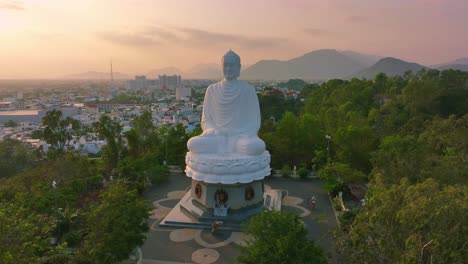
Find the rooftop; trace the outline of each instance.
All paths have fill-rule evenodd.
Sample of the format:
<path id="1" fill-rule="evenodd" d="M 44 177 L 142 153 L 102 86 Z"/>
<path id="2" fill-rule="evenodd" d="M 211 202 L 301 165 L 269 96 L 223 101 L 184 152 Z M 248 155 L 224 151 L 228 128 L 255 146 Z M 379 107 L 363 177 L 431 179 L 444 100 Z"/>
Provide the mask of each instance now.
<path id="1" fill-rule="evenodd" d="M 38 115 L 40 110 L 14 110 L 12 111 L 0 111 L 0 116 L 19 116 L 24 115 L 22 116 L 33 115 Z"/>

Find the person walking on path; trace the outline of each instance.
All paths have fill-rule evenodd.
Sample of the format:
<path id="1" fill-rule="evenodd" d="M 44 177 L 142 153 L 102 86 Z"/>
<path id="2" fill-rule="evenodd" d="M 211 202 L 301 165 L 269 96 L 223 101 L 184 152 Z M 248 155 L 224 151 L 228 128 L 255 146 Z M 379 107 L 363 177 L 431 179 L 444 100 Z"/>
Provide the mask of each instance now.
<path id="1" fill-rule="evenodd" d="M 315 196 L 312 196 L 311 201 L 312 205 L 312 209 L 314 209 L 315 208 L 316 200 Z"/>

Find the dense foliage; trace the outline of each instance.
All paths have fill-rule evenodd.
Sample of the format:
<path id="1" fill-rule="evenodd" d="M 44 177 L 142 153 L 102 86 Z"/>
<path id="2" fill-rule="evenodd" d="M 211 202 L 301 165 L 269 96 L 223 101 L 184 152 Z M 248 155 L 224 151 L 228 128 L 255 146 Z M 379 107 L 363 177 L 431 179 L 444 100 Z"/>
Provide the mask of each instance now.
<path id="1" fill-rule="evenodd" d="M 290 90 L 302 90 L 307 84 L 304 80 L 300 79 L 291 79 L 287 81 L 279 83 L 277 86 L 282 88 L 286 88 Z"/>
<path id="2" fill-rule="evenodd" d="M 32 166 L 34 162 L 34 154 L 27 145 L 20 142 L 20 141 L 8 139 L 0 144 L 0 178 L 12 176 L 19 172 Z"/>
<path id="3" fill-rule="evenodd" d="M 117 263 L 128 258 L 138 245 L 142 245 L 148 228 L 146 222 L 150 208 L 149 204 L 140 195 L 153 184 L 158 184 L 167 179 L 169 171 L 163 163 L 166 159 L 173 164 L 181 161 L 182 149 L 188 138 L 183 127 L 163 128 L 157 129 L 153 126 L 151 114 L 146 112 L 139 117 L 134 118 L 132 130 L 122 134 L 122 127 L 107 115 L 103 115 L 93 126 L 94 132 L 108 143 L 96 158 L 81 157 L 81 152 L 70 149 L 70 141 L 80 135 L 80 124 L 70 119 L 62 119 L 60 111 L 50 111 L 43 120 L 45 140 L 51 145 L 47 157 L 34 152 L 27 145 L 15 140 L 6 140 L 0 143 L 0 243 L 0 259 L 6 263 Z"/>
<path id="4" fill-rule="evenodd" d="M 467 259 L 466 240 L 468 233 L 464 225 L 468 211 L 467 205 L 468 157 L 468 73 L 454 70 L 439 71 L 435 70 L 424 70 L 414 74 L 409 72 L 402 76 L 389 77 L 381 73 L 373 80 L 330 80 L 319 85 L 310 84 L 301 91 L 306 98 L 304 107 L 295 113 L 288 112 L 287 108 L 283 107 L 282 118 L 275 124 L 271 124 L 268 117 L 264 117 L 261 134 L 272 156 L 272 165 L 278 169 L 287 169 L 304 164 L 315 171 L 324 181 L 325 188 L 335 195 L 341 191 L 346 197 L 352 197 L 349 186 L 359 184 L 369 187 L 366 197 L 366 205 L 345 213 L 341 219 L 343 229 L 337 233 L 338 248 L 347 262 L 354 263 L 460 263 Z"/>
<path id="5" fill-rule="evenodd" d="M 62 119 L 62 112 L 57 110 L 53 110 L 48 112 L 42 121 L 45 127 L 44 132 L 44 137 L 47 142 L 51 145 L 51 149 L 61 154 L 66 148 L 70 142 L 74 133 L 73 132 L 79 129 L 79 122 L 76 120 L 69 117 Z"/>
<path id="6" fill-rule="evenodd" d="M 117 181 L 104 191 L 100 196 L 101 202 L 97 205 L 93 206 L 86 216 L 84 221 L 87 223 L 87 227 L 84 231 L 85 235 L 83 238 L 82 246 L 79 250 L 75 261 L 78 263 L 87 263 L 106 264 L 117 263 L 122 260 L 128 258 L 128 253 L 132 251 L 136 245 L 142 245 L 145 238 L 145 233 L 149 228 L 144 220 L 149 216 L 149 208 L 147 203 L 139 198 L 136 190 L 132 190 L 124 181 Z"/>
<path id="7" fill-rule="evenodd" d="M 248 264 L 291 263 L 298 264 L 305 263 L 309 264 L 320 263 L 327 263 L 323 250 L 312 241 L 307 239 L 307 232 L 298 215 L 286 212 L 276 211 L 267 211 L 251 218 L 247 226 L 246 233 L 251 236 L 241 248 L 242 255 L 238 257 L 238 262 Z"/>
<path id="8" fill-rule="evenodd" d="M 349 232 L 342 233 L 338 240 L 339 247 L 347 257 L 350 263 L 462 263 L 467 259 L 466 244 L 467 231 L 466 227 L 468 207 L 468 185 L 449 185 L 445 186 L 432 179 L 428 179 L 414 185 L 405 180 L 398 184 L 387 186 L 381 182 L 377 181 L 368 197 L 368 202 L 365 210 L 358 214 L 352 224 Z"/>

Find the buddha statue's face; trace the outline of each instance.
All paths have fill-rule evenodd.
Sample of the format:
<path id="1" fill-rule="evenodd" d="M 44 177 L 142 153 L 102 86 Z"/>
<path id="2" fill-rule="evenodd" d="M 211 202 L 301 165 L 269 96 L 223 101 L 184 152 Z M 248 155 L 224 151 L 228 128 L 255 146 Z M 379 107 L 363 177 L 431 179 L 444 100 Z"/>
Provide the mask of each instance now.
<path id="1" fill-rule="evenodd" d="M 229 60 L 225 60 L 223 63 L 223 74 L 226 80 L 234 80 L 238 78 L 240 74 L 240 71 L 241 67 L 240 63 Z"/>
<path id="2" fill-rule="evenodd" d="M 226 80 L 234 80 L 238 78 L 240 74 L 241 65 L 240 62 L 240 57 L 236 53 L 231 50 L 230 50 L 222 57 L 223 74 Z"/>

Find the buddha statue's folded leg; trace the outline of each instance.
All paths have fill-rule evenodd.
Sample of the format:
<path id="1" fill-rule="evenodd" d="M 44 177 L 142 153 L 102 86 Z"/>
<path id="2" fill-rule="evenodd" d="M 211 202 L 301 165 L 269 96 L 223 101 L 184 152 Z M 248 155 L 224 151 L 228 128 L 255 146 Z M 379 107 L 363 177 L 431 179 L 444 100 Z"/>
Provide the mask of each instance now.
<path id="1" fill-rule="evenodd" d="M 218 140 L 216 136 L 212 135 L 202 135 L 204 136 L 199 136 L 193 137 L 187 142 L 187 146 L 190 152 L 195 153 L 214 153 L 218 152 Z"/>
<path id="2" fill-rule="evenodd" d="M 265 143 L 261 139 L 256 136 L 241 136 L 237 139 L 236 144 L 236 152 L 243 154 L 252 155 L 258 155 L 262 154 L 265 150 Z"/>

